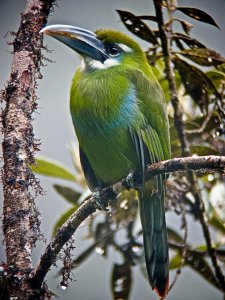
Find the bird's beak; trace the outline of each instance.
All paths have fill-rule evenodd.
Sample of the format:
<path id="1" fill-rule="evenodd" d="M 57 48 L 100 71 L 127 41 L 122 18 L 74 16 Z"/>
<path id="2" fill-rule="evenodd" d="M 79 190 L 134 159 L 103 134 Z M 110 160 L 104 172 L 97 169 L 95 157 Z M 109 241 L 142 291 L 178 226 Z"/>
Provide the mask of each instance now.
<path id="1" fill-rule="evenodd" d="M 105 52 L 105 47 L 103 42 L 96 37 L 96 34 L 88 30 L 80 28 L 67 25 L 50 25 L 43 28 L 40 32 L 41 33 L 49 35 L 63 43 L 77 52 L 82 56 L 86 56 L 99 61 L 103 62 L 109 57 Z"/>

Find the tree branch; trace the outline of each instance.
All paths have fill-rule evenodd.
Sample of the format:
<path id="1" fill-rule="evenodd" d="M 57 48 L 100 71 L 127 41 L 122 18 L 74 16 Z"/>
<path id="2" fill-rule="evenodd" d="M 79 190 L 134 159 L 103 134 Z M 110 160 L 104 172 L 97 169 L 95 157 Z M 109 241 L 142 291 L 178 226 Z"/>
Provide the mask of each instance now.
<path id="1" fill-rule="evenodd" d="M 198 156 L 179 158 L 175 158 L 150 165 L 147 166 L 146 177 L 148 179 L 149 179 L 153 176 L 168 173 L 178 172 L 183 171 L 187 171 L 191 170 L 195 171 L 199 170 L 203 172 L 215 171 L 216 170 L 224 171 L 225 165 L 225 156 L 215 156 L 212 155 L 208 156 Z"/>
<path id="2" fill-rule="evenodd" d="M 38 148 L 38 144 L 34 137 L 32 123 L 32 114 L 36 107 L 36 97 L 35 92 L 36 84 L 36 80 L 40 77 L 39 70 L 41 55 L 41 40 L 39 32 L 43 26 L 47 21 L 47 14 L 51 6 L 53 1 L 38 1 L 28 0 L 25 11 L 22 15 L 21 24 L 13 42 L 14 52 L 10 78 L 3 93 L 3 99 L 6 103 L 2 116 L 3 133 L 4 133 L 3 145 L 4 171 L 3 177 L 4 199 L 4 210 L 3 229 L 5 237 L 7 260 L 9 265 L 17 266 L 21 270 L 26 269 L 31 267 L 31 253 L 32 243 L 35 239 L 34 218 L 32 214 L 33 206 L 33 198 L 28 190 L 32 186 L 34 177 L 32 176 L 29 165 L 34 163 L 34 152 Z"/>
<path id="3" fill-rule="evenodd" d="M 162 8 L 162 0 L 154 0 L 154 2 L 159 31 L 160 41 L 161 39 L 161 44 L 165 65 L 165 69 L 166 77 L 168 81 L 172 105 L 174 110 L 174 124 L 178 134 L 180 142 L 181 142 L 182 156 L 191 156 L 189 149 L 188 143 L 185 132 L 185 128 L 183 120 L 183 114 L 180 107 L 177 91 L 174 72 L 173 67 L 172 56 L 170 46 L 171 29 L 167 30 L 163 19 Z M 170 6 L 170 4 L 167 5 Z"/>
<path id="4" fill-rule="evenodd" d="M 214 247 L 212 242 L 210 233 L 205 215 L 205 209 L 204 204 L 201 198 L 200 191 L 199 193 L 198 187 L 196 187 L 197 182 L 195 178 L 193 176 L 193 182 L 192 180 L 193 188 L 193 194 L 195 198 L 195 200 L 199 215 L 199 219 L 201 223 L 203 232 L 205 239 L 207 247 L 207 251 L 211 260 L 218 282 L 222 290 L 225 292 L 225 278 L 223 273 L 218 263 L 216 255 L 215 247 Z"/>
<path id="5" fill-rule="evenodd" d="M 46 275 L 50 268 L 55 262 L 60 251 L 65 244 L 72 236 L 80 224 L 89 216 L 97 210 L 97 205 L 94 198 L 92 197 L 84 202 L 71 216 L 57 232 L 53 239 L 46 248 L 42 256 L 38 265 L 31 276 L 30 281 L 32 285 L 37 287 L 41 285 Z M 169 160 L 146 166 L 146 181 L 156 175 L 175 172 L 193 170 L 200 170 L 204 172 L 209 171 L 214 171 L 216 170 L 224 172 L 225 168 L 225 156 L 206 156 L 202 157 L 194 157 L 176 158 Z M 116 195 L 113 191 L 113 187 L 109 186 L 102 190 L 101 195 L 102 200 L 106 206 L 110 199 L 115 199 Z M 120 187 L 125 186 L 125 178 L 113 186 Z M 135 183 L 140 181 L 140 174 L 136 174 L 134 178 Z"/>

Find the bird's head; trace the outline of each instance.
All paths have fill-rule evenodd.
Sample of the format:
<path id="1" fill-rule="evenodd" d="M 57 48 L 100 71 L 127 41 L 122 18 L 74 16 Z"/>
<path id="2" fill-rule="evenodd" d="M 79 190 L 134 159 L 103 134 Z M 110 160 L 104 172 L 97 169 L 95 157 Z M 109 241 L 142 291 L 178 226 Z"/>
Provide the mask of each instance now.
<path id="1" fill-rule="evenodd" d="M 140 46 L 132 39 L 128 36 L 120 32 L 113 30 L 98 30 L 94 33 L 88 30 L 66 25 L 50 25 L 42 29 L 40 32 L 53 37 L 74 50 L 82 56 L 84 64 L 84 68 L 87 70 L 96 70 L 107 69 L 116 66 L 127 64 L 135 67 L 139 67 L 147 62 L 145 55 Z"/>

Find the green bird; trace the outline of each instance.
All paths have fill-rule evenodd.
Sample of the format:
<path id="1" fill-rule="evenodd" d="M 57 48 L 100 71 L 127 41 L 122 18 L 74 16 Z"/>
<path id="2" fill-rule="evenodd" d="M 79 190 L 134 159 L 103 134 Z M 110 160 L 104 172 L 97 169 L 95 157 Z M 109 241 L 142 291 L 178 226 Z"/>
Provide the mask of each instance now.
<path id="1" fill-rule="evenodd" d="M 81 165 L 88 185 L 92 192 L 117 182 L 132 172 L 140 171 L 143 183 L 139 191 L 139 198 L 140 214 L 142 226 L 146 265 L 149 281 L 152 287 L 161 297 L 165 297 L 168 291 L 169 273 L 168 269 L 169 261 L 167 235 L 164 206 L 164 198 L 165 190 L 164 183 L 165 177 L 159 175 L 146 183 L 145 178 L 145 165 L 170 158 L 170 149 L 169 126 L 164 95 L 160 85 L 156 79 L 141 47 L 132 39 L 126 35 L 114 30 L 98 30 L 94 33 L 88 30 L 66 25 L 51 25 L 44 28 L 41 32 L 51 36 L 73 49 L 81 56 L 82 62 L 80 67 L 76 72 L 73 79 L 70 95 L 70 108 L 73 123 L 79 143 Z"/>

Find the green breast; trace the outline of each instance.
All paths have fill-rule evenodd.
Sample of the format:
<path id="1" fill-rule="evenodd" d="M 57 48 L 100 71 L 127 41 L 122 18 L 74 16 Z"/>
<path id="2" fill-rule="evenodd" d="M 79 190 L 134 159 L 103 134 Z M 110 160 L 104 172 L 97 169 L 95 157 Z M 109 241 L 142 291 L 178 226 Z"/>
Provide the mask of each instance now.
<path id="1" fill-rule="evenodd" d="M 70 104 L 72 119 L 79 142 L 80 146 L 86 155 L 97 178 L 105 184 L 110 184 L 115 182 L 126 176 L 131 170 L 138 168 L 138 162 L 134 146 L 130 134 L 130 129 L 143 122 L 143 116 L 139 110 L 136 101 L 136 93 L 134 88 L 131 83 L 122 76 L 105 70 L 105 76 L 94 74 L 83 74 L 78 71 L 74 78 L 71 90 L 71 99 Z"/>

